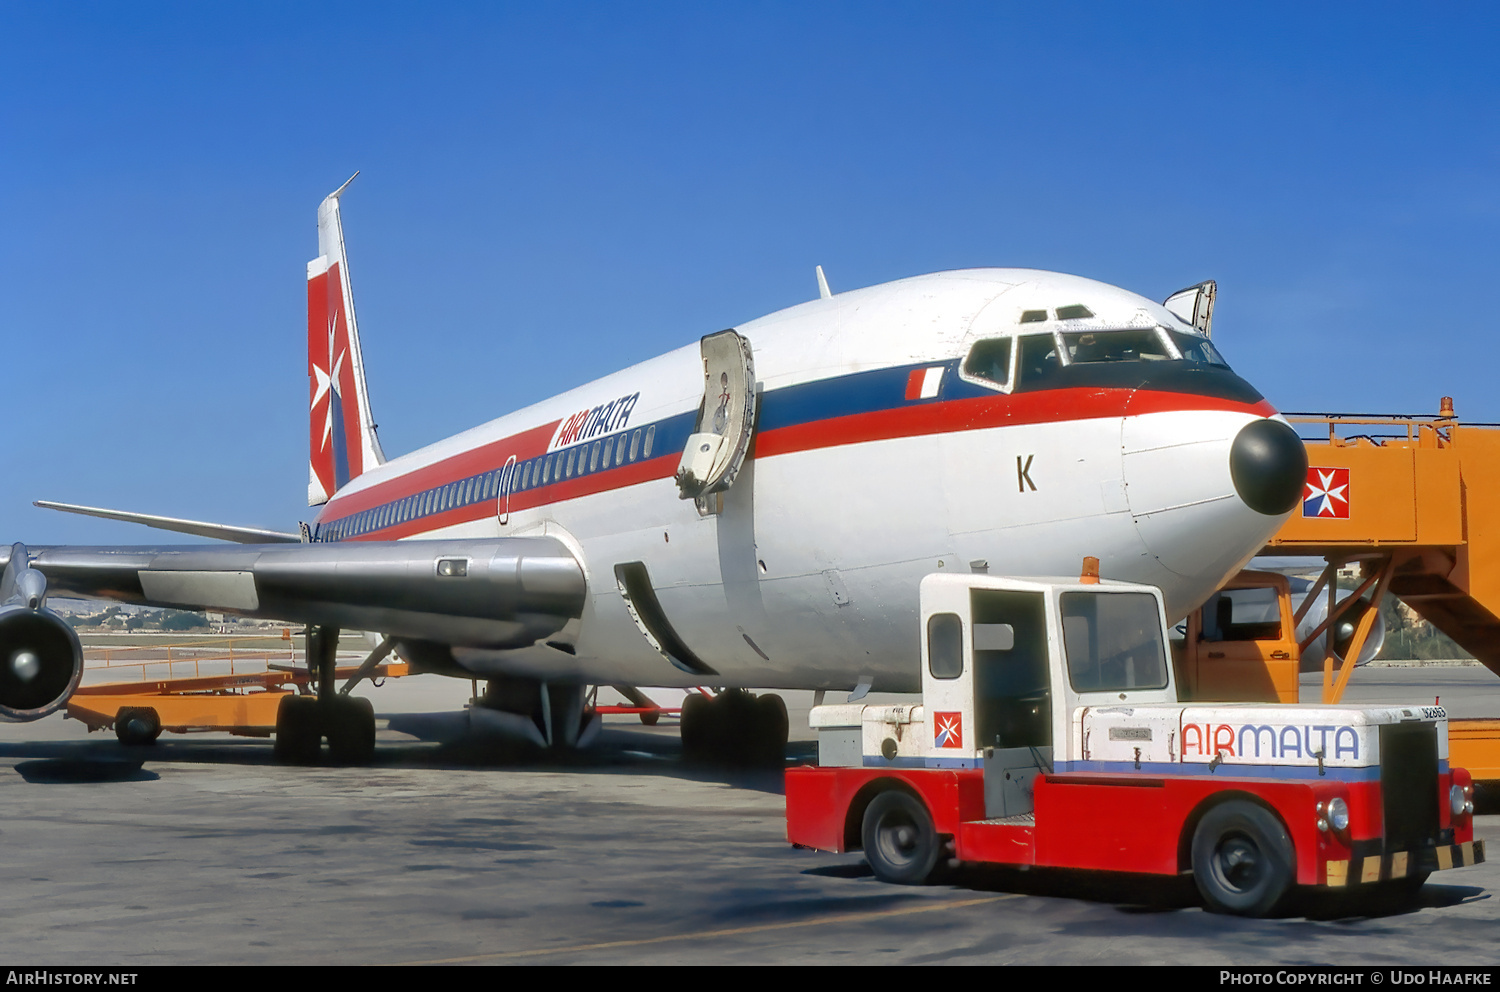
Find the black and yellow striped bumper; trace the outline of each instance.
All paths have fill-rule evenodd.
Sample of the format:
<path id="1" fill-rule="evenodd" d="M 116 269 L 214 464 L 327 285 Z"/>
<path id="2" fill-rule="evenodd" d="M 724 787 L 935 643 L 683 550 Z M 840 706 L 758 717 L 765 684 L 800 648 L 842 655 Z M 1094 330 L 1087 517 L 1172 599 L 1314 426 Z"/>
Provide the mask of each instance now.
<path id="1" fill-rule="evenodd" d="M 1401 851 L 1337 861 L 1328 861 L 1326 868 L 1326 885 L 1330 887 L 1344 887 L 1360 884 L 1403 879 L 1424 868 L 1418 866 L 1416 852 Z M 1441 870 L 1472 865 L 1485 861 L 1484 843 L 1481 839 L 1454 845 L 1445 845 L 1421 853 L 1427 864 L 1425 870 Z"/>

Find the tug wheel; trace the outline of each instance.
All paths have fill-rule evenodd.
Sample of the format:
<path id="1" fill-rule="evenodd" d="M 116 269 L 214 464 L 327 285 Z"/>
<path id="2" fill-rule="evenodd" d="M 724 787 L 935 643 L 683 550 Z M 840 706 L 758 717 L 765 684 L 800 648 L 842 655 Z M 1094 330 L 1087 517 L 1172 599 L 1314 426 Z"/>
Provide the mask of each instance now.
<path id="1" fill-rule="evenodd" d="M 1295 881 L 1295 854 L 1291 841 L 1279 819 L 1263 807 L 1244 800 L 1231 800 L 1211 809 L 1198 824 L 1192 840 L 1192 864 L 1195 883 L 1209 909 L 1220 913 L 1258 917 L 1270 914 Z"/>
<path id="2" fill-rule="evenodd" d="M 938 862 L 941 848 L 931 817 L 923 803 L 906 792 L 893 789 L 877 795 L 867 808 L 862 823 L 862 839 L 865 855 L 876 877 L 888 882 L 913 885 L 922 884 L 930 878 Z"/>
<path id="3" fill-rule="evenodd" d="M 129 707 L 120 709 L 115 721 L 115 732 L 120 743 L 129 746 L 153 744 L 162 732 L 161 722 L 156 710 L 150 707 Z"/>

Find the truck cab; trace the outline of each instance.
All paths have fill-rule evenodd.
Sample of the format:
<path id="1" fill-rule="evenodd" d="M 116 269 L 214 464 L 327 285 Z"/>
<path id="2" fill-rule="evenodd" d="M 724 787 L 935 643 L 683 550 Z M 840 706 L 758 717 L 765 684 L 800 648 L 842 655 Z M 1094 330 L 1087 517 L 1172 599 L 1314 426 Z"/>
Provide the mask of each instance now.
<path id="1" fill-rule="evenodd" d="M 789 769 L 786 782 L 788 838 L 799 846 L 834 851 L 863 848 L 877 876 L 892 882 L 920 883 L 944 866 L 968 861 L 1171 874 L 1191 872 L 1210 909 L 1255 915 L 1269 913 L 1295 884 L 1348 887 L 1370 883 L 1415 892 L 1430 871 L 1482 861 L 1484 845 L 1473 840 L 1472 787 L 1467 772 L 1447 767 L 1446 712 L 1439 706 L 1358 707 L 1180 701 L 1174 677 L 1161 594 L 1154 587 L 1100 580 L 1089 559 L 1079 579 L 1012 578 L 984 575 L 929 574 L 919 586 L 923 701 L 918 705 L 836 704 L 813 707 L 809 722 L 818 733 L 819 765 Z"/>

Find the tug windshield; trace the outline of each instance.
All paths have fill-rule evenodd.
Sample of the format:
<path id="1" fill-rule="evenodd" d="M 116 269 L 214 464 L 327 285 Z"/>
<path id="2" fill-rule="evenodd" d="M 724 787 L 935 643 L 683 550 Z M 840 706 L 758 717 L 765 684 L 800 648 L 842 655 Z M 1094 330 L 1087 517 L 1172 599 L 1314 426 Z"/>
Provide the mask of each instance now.
<path id="1" fill-rule="evenodd" d="M 1139 689 L 1160 689 L 1167 685 L 1166 653 L 1156 599 L 1147 593 L 1110 593 L 1071 592 L 1062 594 L 1060 601 L 1064 639 L 1070 681 L 1076 692 L 1116 692 Z"/>

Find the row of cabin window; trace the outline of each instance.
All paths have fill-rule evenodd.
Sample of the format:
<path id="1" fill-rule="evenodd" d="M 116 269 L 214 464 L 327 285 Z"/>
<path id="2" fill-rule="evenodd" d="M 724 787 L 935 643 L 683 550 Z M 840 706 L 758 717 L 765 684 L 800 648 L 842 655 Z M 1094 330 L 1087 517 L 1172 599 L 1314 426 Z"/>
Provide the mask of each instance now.
<path id="1" fill-rule="evenodd" d="M 475 502 L 498 498 L 505 469 L 498 469 L 353 515 L 330 525 L 327 539 L 335 540 L 367 533 Z M 591 446 L 580 446 L 561 453 L 529 460 L 511 470 L 519 473 L 519 483 L 512 488 L 512 492 L 533 488 L 555 481 L 650 457 L 654 443 L 655 425 L 643 429 L 594 442 Z"/>
<path id="2" fill-rule="evenodd" d="M 518 484 L 513 487 L 513 492 L 531 489 L 564 479 L 575 477 L 650 457 L 654 446 L 655 424 L 628 434 L 624 433 L 543 457 L 536 458 L 517 466 L 520 473 Z"/>

